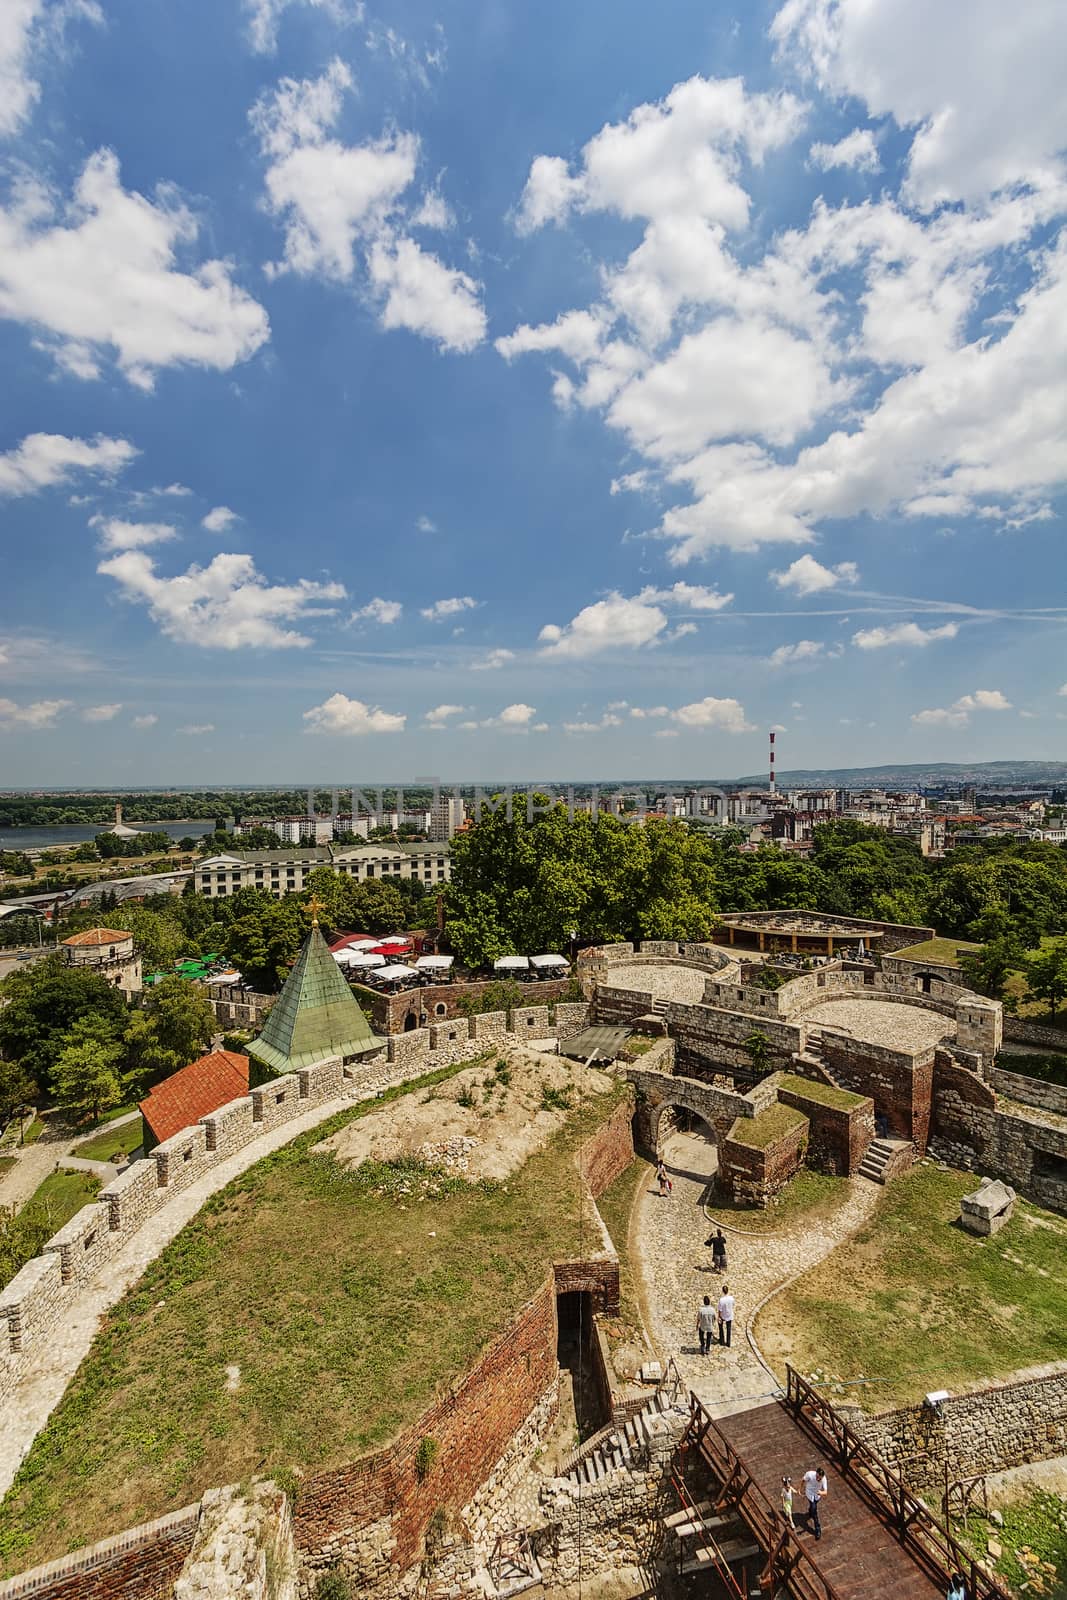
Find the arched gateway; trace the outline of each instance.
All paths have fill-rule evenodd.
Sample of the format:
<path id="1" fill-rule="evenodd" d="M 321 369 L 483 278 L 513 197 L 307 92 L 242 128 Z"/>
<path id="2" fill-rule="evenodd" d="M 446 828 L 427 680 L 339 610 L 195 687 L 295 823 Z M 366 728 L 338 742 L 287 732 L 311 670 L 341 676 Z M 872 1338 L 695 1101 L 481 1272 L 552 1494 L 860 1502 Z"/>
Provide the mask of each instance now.
<path id="1" fill-rule="evenodd" d="M 700 1118 L 714 1134 L 717 1143 L 736 1117 L 752 1117 L 754 1108 L 751 1102 L 738 1093 L 685 1077 L 626 1066 L 623 1074 L 634 1084 L 637 1094 L 637 1108 L 634 1121 L 635 1142 L 651 1155 L 657 1152 L 662 1115 L 669 1109 L 683 1109 Z"/>

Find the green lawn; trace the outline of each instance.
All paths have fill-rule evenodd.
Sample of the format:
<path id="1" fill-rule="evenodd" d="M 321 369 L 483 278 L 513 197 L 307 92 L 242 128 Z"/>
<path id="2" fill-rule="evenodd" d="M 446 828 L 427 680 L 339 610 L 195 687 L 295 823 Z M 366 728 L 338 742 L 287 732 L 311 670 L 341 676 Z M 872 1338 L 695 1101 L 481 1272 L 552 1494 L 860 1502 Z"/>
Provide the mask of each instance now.
<path id="1" fill-rule="evenodd" d="M 15 1217 L 0 1218 L 0 1285 L 6 1285 L 24 1264 L 40 1252 L 43 1246 L 80 1208 L 94 1199 L 101 1185 L 95 1175 L 79 1172 L 55 1172 L 44 1180 Z"/>
<path id="2" fill-rule="evenodd" d="M 915 1401 L 934 1388 L 957 1390 L 970 1381 L 1000 1376 L 1022 1367 L 1067 1357 L 1067 1274 L 1063 1273 L 1067 1220 L 1020 1200 L 1011 1223 L 992 1239 L 980 1239 L 963 1232 L 957 1224 L 960 1197 L 976 1188 L 976 1176 L 922 1163 L 889 1185 L 870 1223 L 819 1266 L 770 1303 L 756 1329 L 765 1354 L 781 1372 L 787 1360 L 804 1373 L 818 1373 L 828 1381 L 874 1380 L 843 1392 L 872 1411 Z"/>
<path id="3" fill-rule="evenodd" d="M 638 1290 L 628 1251 L 628 1233 L 630 1218 L 635 1202 L 642 1187 L 652 1185 L 653 1169 L 645 1160 L 636 1157 L 628 1168 L 604 1191 L 597 1202 L 597 1207 L 610 1235 L 620 1262 L 620 1317 L 616 1319 L 620 1326 L 609 1330 L 613 1343 L 633 1335 L 641 1336 L 642 1320 L 639 1307 Z"/>
<path id="4" fill-rule="evenodd" d="M 715 1196 L 707 1208 L 713 1221 L 748 1232 L 771 1232 L 799 1229 L 815 1218 L 822 1220 L 830 1215 L 848 1200 L 850 1190 L 849 1181 L 844 1178 L 830 1176 L 802 1167 L 781 1192 L 764 1208 L 739 1205 L 723 1197 Z"/>
<path id="5" fill-rule="evenodd" d="M 2 1176 L 17 1165 L 17 1157 L 4 1155 L 0 1157 L 0 1176 Z"/>
<path id="6" fill-rule="evenodd" d="M 892 952 L 892 957 L 898 957 L 912 961 L 927 962 L 932 964 L 958 966 L 958 954 L 976 951 L 982 948 L 981 944 L 952 938 L 935 937 L 911 946 Z"/>
<path id="7" fill-rule="evenodd" d="M 817 1103 L 841 1110 L 851 1111 L 867 1097 L 844 1090 L 831 1085 L 792 1074 L 785 1074 L 780 1083 L 780 1088 L 805 1097 Z"/>
<path id="8" fill-rule="evenodd" d="M 807 1120 L 801 1111 L 779 1102 L 772 1105 L 752 1118 L 736 1118 L 730 1129 L 728 1137 L 732 1141 L 754 1149 L 765 1149 L 794 1130 L 797 1126 Z"/>
<path id="9" fill-rule="evenodd" d="M 1045 1595 L 1047 1600 L 1067 1600 L 1067 1501 L 1043 1490 L 1037 1490 L 1024 1498 L 1002 1508 L 1003 1527 L 998 1529 L 978 1516 L 970 1516 L 968 1528 L 959 1523 L 955 1529 L 957 1536 L 981 1561 L 988 1561 L 988 1541 L 994 1537 L 1001 1547 L 1002 1554 L 989 1564 L 1016 1595 Z"/>
<path id="10" fill-rule="evenodd" d="M 110 1162 L 113 1155 L 120 1152 L 128 1156 L 143 1143 L 144 1134 L 142 1118 L 138 1117 L 132 1121 L 111 1128 L 73 1147 L 71 1154 L 79 1158 Z"/>
<path id="11" fill-rule="evenodd" d="M 580 1144 L 629 1090 L 620 1084 L 574 1109 L 549 1144 L 503 1183 L 468 1184 L 412 1162 L 366 1163 L 352 1172 L 311 1148 L 348 1121 L 379 1109 L 381 1100 L 348 1110 L 257 1164 L 210 1200 L 111 1314 L 59 1406 L 23 1464 L 0 1514 L 0 1568 L 10 1574 L 190 1502 L 208 1487 L 275 1470 L 305 1474 L 351 1460 L 391 1439 L 465 1370 L 543 1281 L 550 1261 L 575 1257 L 594 1235 L 595 1221 L 583 1211 L 574 1156 Z"/>
<path id="12" fill-rule="evenodd" d="M 26 1129 L 21 1139 L 22 1145 L 30 1145 L 37 1141 L 45 1130 L 45 1123 L 38 1117 L 34 1117 Z"/>

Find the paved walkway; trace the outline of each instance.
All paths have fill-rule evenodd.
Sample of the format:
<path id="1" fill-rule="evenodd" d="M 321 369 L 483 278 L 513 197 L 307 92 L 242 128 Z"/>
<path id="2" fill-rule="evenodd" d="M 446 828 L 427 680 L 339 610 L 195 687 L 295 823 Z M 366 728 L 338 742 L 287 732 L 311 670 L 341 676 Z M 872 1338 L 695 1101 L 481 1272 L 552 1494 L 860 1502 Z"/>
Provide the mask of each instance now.
<path id="1" fill-rule="evenodd" d="M 16 1157 L 16 1165 L 0 1178 L 0 1207 L 12 1207 L 17 1211 L 30 1199 L 42 1181 L 60 1165 L 95 1172 L 105 1183 L 115 1176 L 118 1170 L 114 1164 L 89 1162 L 82 1158 L 67 1159 L 81 1142 L 96 1137 L 102 1132 L 139 1118 L 140 1111 L 132 1111 L 90 1131 L 74 1133 L 68 1124 L 53 1116 L 47 1116 L 45 1130 L 36 1142 L 28 1146 L 5 1148 L 4 1154 Z"/>
<path id="2" fill-rule="evenodd" d="M 676 1134 L 665 1144 L 664 1156 L 673 1180 L 673 1195 L 661 1200 L 652 1183 L 639 1200 L 633 1236 L 639 1252 L 651 1335 L 663 1360 L 673 1355 L 682 1378 L 714 1416 L 723 1416 L 766 1402 L 778 1387 L 757 1359 L 745 1333 L 764 1297 L 820 1261 L 867 1220 L 883 1191 L 877 1185 L 856 1178 L 847 1202 L 829 1218 L 756 1238 L 725 1229 L 728 1241 L 728 1280 L 737 1302 L 732 1348 L 714 1347 L 710 1356 L 701 1357 L 695 1331 L 696 1312 L 706 1292 L 717 1302 L 721 1279 L 710 1267 L 710 1252 L 704 1242 L 712 1230 L 700 1205 L 718 1163 L 715 1144 L 696 1135 Z"/>

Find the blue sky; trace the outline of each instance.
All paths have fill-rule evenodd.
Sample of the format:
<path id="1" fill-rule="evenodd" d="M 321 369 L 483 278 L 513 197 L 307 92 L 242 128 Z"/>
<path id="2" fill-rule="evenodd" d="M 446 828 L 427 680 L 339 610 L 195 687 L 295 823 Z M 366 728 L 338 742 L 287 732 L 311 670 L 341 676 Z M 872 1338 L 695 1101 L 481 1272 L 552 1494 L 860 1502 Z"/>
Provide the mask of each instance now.
<path id="1" fill-rule="evenodd" d="M 785 4 L 402 4 L 325 0 L 5 0 L 0 46 L 0 784 L 53 785 L 745 773 L 763 769 L 767 729 L 779 727 L 779 766 L 1065 756 L 1067 721 L 1063 520 L 1067 454 L 1066 37 L 1058 7 L 1043 0 L 785 0 Z"/>

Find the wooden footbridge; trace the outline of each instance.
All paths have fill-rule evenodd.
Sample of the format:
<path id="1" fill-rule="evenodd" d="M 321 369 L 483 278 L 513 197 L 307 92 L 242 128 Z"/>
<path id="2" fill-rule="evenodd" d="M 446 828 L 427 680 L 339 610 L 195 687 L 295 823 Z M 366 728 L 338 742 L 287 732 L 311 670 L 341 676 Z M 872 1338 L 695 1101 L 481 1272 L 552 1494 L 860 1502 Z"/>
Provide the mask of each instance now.
<path id="1" fill-rule="evenodd" d="M 750 1594 L 813 1600 L 944 1600 L 952 1572 L 964 1574 L 968 1600 L 1010 1600 L 999 1581 L 969 1556 L 940 1521 L 813 1387 L 789 1368 L 786 1398 L 715 1421 L 693 1394 L 689 1424 L 679 1448 L 674 1482 L 682 1509 L 665 1519 L 665 1528 L 677 1541 L 680 1571 L 707 1574 L 709 1591 L 736 1600 L 749 1600 Z M 797 1513 L 807 1509 L 800 1484 L 806 1469 L 823 1465 L 829 1478 L 820 1542 Z M 799 1527 L 789 1528 L 780 1510 L 780 1480 L 787 1473 L 797 1485 L 793 1511 Z M 694 1499 L 692 1466 L 713 1484 Z"/>

